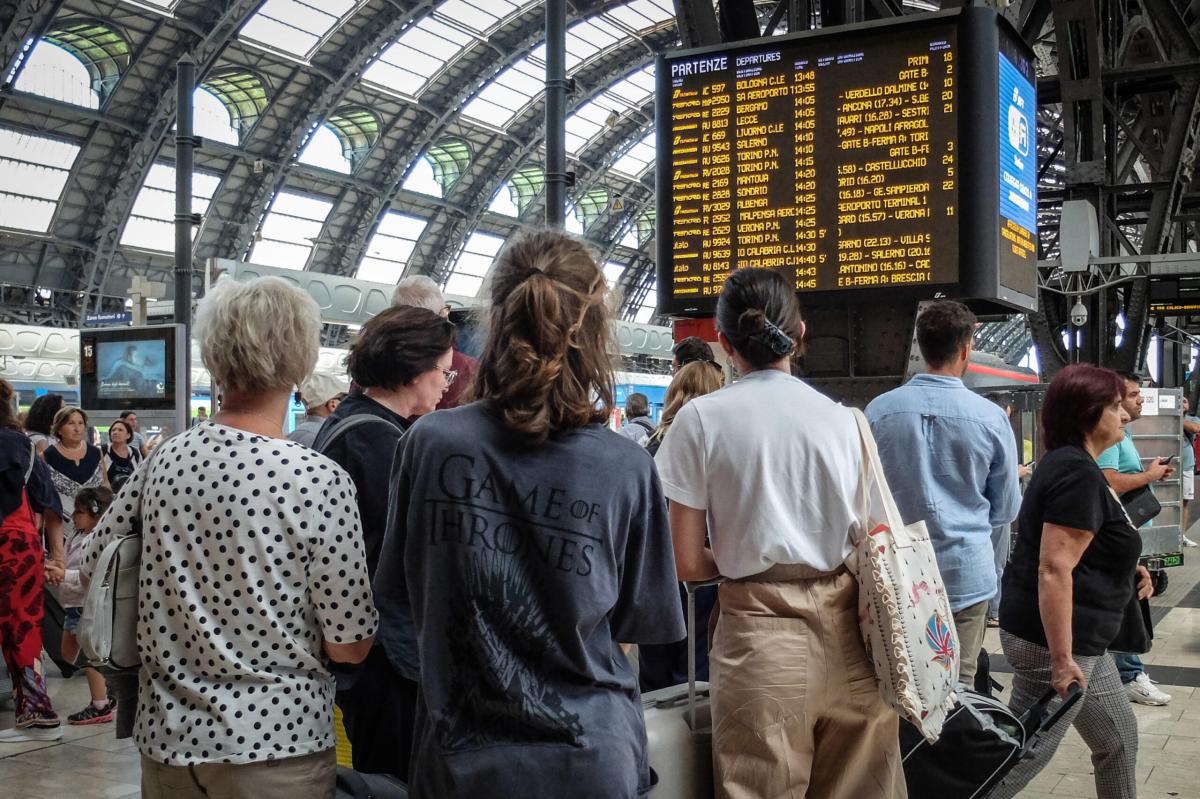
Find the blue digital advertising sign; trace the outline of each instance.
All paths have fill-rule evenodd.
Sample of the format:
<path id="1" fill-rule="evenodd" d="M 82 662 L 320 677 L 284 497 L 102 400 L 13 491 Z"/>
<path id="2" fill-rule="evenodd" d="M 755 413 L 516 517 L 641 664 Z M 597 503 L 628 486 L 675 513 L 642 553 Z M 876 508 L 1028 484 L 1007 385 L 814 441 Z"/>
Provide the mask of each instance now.
<path id="1" fill-rule="evenodd" d="M 999 160 L 1000 265 L 1002 281 L 1006 275 L 1012 281 L 1029 284 L 1023 273 L 1035 277 L 1037 213 L 1036 91 L 1030 77 L 1010 59 L 1005 51 L 998 54 L 999 82 L 998 97 L 999 105 L 998 146 Z"/>

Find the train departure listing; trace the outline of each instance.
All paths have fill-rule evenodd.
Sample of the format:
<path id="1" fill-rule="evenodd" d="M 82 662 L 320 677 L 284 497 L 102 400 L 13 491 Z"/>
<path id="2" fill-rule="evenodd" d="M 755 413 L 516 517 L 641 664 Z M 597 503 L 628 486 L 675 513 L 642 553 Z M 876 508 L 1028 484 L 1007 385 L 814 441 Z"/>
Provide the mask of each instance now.
<path id="1" fill-rule="evenodd" d="M 785 273 L 800 292 L 953 283 L 958 280 L 958 119 L 956 30 L 951 25 L 895 32 L 863 46 L 801 40 L 731 55 L 695 56 L 669 62 L 669 152 L 660 154 L 660 168 L 669 168 L 670 293 L 675 300 L 716 296 L 730 271 L 747 266 L 768 267 Z"/>

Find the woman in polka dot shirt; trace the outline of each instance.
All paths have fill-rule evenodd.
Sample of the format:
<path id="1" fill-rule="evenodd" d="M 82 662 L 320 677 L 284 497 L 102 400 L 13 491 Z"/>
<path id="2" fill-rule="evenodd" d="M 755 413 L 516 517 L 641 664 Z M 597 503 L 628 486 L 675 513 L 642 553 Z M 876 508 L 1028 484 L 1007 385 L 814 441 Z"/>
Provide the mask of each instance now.
<path id="1" fill-rule="evenodd" d="M 84 572 L 90 571 L 103 548 L 141 518 L 144 538 L 138 635 L 142 661 L 135 738 L 142 757 L 142 796 L 146 799 L 185 799 L 213 796 L 302 799 L 332 799 L 334 794 L 333 681 L 326 661 L 358 663 L 369 653 L 377 621 L 366 569 L 354 487 L 344 470 L 325 457 L 282 436 L 290 394 L 315 365 L 319 340 L 319 311 L 310 297 L 276 277 L 244 282 L 222 281 L 199 303 L 195 328 L 204 364 L 223 391 L 222 410 L 211 419 L 165 441 L 152 459 L 131 476 L 85 547 Z"/>

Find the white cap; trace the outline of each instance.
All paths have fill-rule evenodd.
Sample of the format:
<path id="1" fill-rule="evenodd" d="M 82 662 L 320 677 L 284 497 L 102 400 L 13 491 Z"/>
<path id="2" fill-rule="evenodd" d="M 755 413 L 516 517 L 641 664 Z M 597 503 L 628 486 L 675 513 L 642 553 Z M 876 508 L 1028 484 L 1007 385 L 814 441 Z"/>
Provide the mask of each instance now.
<path id="1" fill-rule="evenodd" d="M 348 384 L 341 379 L 325 373 L 315 372 L 301 383 L 300 388 L 301 397 L 307 409 L 322 405 L 341 394 L 348 391 Z"/>

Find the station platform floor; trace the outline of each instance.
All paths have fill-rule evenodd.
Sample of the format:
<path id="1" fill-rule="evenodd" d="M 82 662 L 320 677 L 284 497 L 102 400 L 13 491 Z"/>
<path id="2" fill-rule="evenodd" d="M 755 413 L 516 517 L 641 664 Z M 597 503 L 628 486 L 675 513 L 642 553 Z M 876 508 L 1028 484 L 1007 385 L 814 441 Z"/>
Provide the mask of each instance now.
<path id="1" fill-rule="evenodd" d="M 1152 601 L 1156 625 L 1154 650 L 1143 658 L 1149 673 L 1173 699 L 1166 707 L 1133 706 L 1139 727 L 1139 799 L 1200 798 L 1200 553 L 1182 566 L 1170 570 L 1169 591 Z M 16 799 L 136 799 L 139 795 L 139 757 L 131 739 L 116 741 L 111 723 L 97 726 L 65 727 L 62 742 L 0 744 L 0 796 Z M 1024 799 L 1047 799 L 1096 796 L 1088 749 L 1075 731 L 1071 730 L 1049 765 L 1020 796 Z M 81 674 L 69 680 L 53 675 L 48 682 L 57 709 L 64 716 L 82 708 L 88 699 L 86 683 Z M 992 655 L 995 678 L 1006 686 L 1011 677 L 1001 655 Z M 1000 653 L 997 630 L 989 630 L 986 644 L 989 652 Z M 11 727 L 14 721 L 11 709 L 0 713 L 0 728 Z M 1200 535 L 1200 523 L 1191 529 L 1193 539 Z"/>

